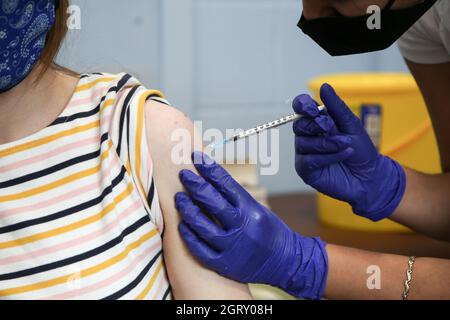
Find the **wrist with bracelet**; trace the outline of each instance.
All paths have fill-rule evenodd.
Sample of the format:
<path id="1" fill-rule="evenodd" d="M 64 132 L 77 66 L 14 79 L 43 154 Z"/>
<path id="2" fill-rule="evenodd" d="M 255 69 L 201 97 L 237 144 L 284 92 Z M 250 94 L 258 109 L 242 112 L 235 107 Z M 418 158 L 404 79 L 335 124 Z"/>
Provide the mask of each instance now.
<path id="1" fill-rule="evenodd" d="M 413 277 L 414 265 L 416 257 L 415 256 L 411 256 L 409 259 L 407 268 L 406 273 L 406 279 L 404 283 L 404 290 L 402 294 L 402 300 L 408 300 L 409 292 L 410 292 L 411 284 Z"/>

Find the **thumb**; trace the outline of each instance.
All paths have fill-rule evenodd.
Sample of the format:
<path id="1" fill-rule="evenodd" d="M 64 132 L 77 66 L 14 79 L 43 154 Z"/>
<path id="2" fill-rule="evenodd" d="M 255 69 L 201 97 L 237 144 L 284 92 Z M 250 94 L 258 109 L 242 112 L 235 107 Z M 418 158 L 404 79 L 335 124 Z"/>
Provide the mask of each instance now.
<path id="1" fill-rule="evenodd" d="M 340 97 L 336 93 L 334 89 L 328 84 L 326 83 L 322 85 L 320 91 L 321 99 L 324 103 L 330 116 L 332 117 L 339 131 L 343 133 L 354 134 L 359 132 L 362 128 L 362 124 L 359 119 L 350 109 Z"/>
<path id="2" fill-rule="evenodd" d="M 312 97 L 306 94 L 303 94 L 296 97 L 293 102 L 293 108 L 296 113 L 305 116 L 312 118 L 319 116 L 319 114 L 318 103 L 312 99 Z"/>

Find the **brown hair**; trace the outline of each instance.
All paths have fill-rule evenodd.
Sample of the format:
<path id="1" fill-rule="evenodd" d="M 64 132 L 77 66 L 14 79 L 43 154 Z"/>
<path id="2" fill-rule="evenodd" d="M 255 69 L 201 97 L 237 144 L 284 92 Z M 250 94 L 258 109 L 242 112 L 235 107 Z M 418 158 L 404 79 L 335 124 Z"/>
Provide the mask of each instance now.
<path id="1" fill-rule="evenodd" d="M 55 23 L 50 31 L 47 36 L 46 43 L 39 62 L 41 69 L 38 77 L 38 81 L 45 73 L 49 67 L 54 67 L 59 70 L 71 74 L 76 75 L 76 73 L 66 68 L 55 63 L 55 59 L 59 51 L 67 33 L 68 29 L 67 25 L 68 15 L 67 10 L 69 6 L 69 0 L 56 0 L 58 6 L 55 12 Z"/>

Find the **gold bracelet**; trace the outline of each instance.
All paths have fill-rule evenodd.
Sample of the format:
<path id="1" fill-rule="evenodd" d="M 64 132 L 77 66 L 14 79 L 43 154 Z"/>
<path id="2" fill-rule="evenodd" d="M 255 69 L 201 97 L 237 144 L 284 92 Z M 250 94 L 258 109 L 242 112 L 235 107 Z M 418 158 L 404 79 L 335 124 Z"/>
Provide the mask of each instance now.
<path id="1" fill-rule="evenodd" d="M 408 263 L 408 267 L 406 273 L 406 279 L 404 283 L 404 291 L 402 294 L 402 299 L 404 300 L 408 300 L 409 290 L 410 292 L 410 287 L 413 275 L 413 269 L 415 261 L 416 256 L 411 256 L 409 259 Z"/>

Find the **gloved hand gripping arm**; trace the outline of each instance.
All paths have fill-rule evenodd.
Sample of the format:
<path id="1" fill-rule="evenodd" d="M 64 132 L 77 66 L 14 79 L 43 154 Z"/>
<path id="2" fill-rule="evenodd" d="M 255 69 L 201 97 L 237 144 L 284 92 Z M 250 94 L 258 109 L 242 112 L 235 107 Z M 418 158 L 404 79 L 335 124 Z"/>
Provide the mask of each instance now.
<path id="1" fill-rule="evenodd" d="M 201 153 L 194 153 L 194 162 L 202 178 L 190 171 L 182 171 L 179 176 L 188 193 L 180 193 L 176 195 L 176 205 L 183 218 L 179 230 L 187 245 L 195 256 L 210 268 L 225 276 L 244 283 L 262 283 L 279 287 L 289 293 L 298 297 L 313 299 L 318 299 L 323 296 L 327 277 L 327 255 L 324 242 L 317 238 L 304 237 L 294 232 L 272 212 L 252 198 L 223 168 Z"/>

